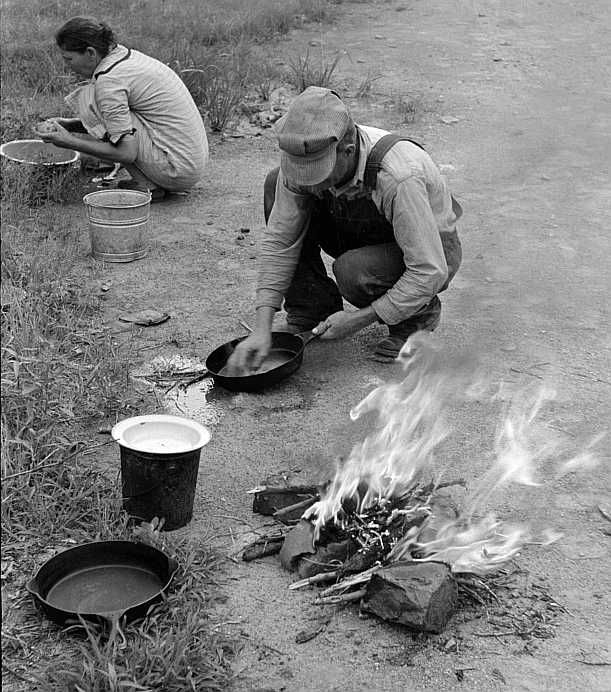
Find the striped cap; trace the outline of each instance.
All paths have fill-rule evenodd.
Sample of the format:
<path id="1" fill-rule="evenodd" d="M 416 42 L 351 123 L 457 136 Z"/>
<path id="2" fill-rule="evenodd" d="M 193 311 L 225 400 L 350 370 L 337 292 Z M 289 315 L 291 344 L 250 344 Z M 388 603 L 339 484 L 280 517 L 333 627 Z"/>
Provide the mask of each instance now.
<path id="1" fill-rule="evenodd" d="M 335 91 L 311 85 L 294 99 L 285 115 L 275 124 L 275 131 L 281 151 L 281 168 L 288 180 L 297 185 L 310 186 L 320 183 L 330 175 L 336 163 L 336 144 L 343 138 L 350 126 L 351 118 L 347 108 Z"/>

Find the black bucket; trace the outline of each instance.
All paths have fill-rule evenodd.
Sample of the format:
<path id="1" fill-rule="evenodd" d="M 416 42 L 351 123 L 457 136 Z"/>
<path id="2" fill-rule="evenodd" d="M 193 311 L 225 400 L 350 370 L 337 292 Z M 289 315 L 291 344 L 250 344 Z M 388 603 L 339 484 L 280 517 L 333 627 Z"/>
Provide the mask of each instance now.
<path id="1" fill-rule="evenodd" d="M 191 521 L 192 517 L 201 451 L 202 447 L 208 442 L 210 435 L 206 428 L 193 421 L 172 416 L 153 415 L 132 418 L 117 424 L 113 429 L 113 436 L 120 444 L 123 507 L 135 521 L 150 521 L 155 517 L 164 520 L 163 530 L 173 530 L 183 527 Z M 163 451 L 164 446 L 172 448 L 172 451 Z"/>
<path id="2" fill-rule="evenodd" d="M 164 530 L 172 530 L 180 528 L 191 522 L 201 450 L 183 454 L 169 455 L 149 454 L 121 446 L 121 466 L 123 507 L 133 519 L 149 521 L 155 517 L 165 518 Z"/>

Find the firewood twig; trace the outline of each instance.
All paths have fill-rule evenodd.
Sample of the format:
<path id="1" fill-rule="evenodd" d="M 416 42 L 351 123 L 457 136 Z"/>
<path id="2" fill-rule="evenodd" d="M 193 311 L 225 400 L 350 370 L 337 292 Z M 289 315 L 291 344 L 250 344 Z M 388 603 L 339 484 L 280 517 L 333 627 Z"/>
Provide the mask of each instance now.
<path id="1" fill-rule="evenodd" d="M 187 389 L 191 386 L 211 376 L 209 372 L 207 371 L 202 373 L 189 379 L 183 382 L 178 383 L 178 387 L 183 390 Z"/>
<path id="2" fill-rule="evenodd" d="M 474 600 L 481 605 L 484 606 L 486 605 L 485 601 L 473 590 L 468 587 L 464 584 L 460 584 L 460 589 L 465 592 Z"/>
<path id="3" fill-rule="evenodd" d="M 319 597 L 314 602 L 315 605 L 331 605 L 345 603 L 349 603 L 360 600 L 366 593 L 368 589 L 364 588 L 356 591 L 338 595 L 325 597 Z"/>
<path id="4" fill-rule="evenodd" d="M 465 575 L 457 574 L 455 576 L 460 587 L 471 594 L 475 593 L 469 586 L 473 587 L 476 589 L 481 589 L 488 593 L 495 601 L 499 601 L 498 597 L 495 593 L 482 579 L 470 577 Z"/>
<path id="5" fill-rule="evenodd" d="M 506 632 L 485 633 L 477 632 L 473 632 L 474 635 L 480 637 L 492 637 L 515 636 L 527 636 L 533 633 L 537 627 L 537 623 L 530 628 L 526 630 L 518 631 L 520 630 L 514 630 Z"/>
<path id="6" fill-rule="evenodd" d="M 361 584 L 368 583 L 371 577 L 381 566 L 377 565 L 376 566 L 343 580 L 321 592 L 321 596 L 322 598 L 344 592 L 353 586 Z"/>
<path id="7" fill-rule="evenodd" d="M 331 571 L 329 572 L 323 572 L 295 582 L 289 585 L 288 589 L 293 590 L 302 588 L 306 586 L 332 581 L 338 577 L 338 571 Z"/>
<path id="8" fill-rule="evenodd" d="M 312 496 L 311 497 L 278 510 L 273 514 L 274 518 L 278 519 L 282 521 L 284 517 L 300 509 L 305 510 L 317 501 L 317 497 Z"/>

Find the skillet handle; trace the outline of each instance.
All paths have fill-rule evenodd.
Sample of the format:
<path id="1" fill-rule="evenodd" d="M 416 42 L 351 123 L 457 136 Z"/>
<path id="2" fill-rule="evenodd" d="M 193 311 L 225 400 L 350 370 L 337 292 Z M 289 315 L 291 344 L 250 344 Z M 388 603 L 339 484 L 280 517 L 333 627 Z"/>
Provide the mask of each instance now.
<path id="1" fill-rule="evenodd" d="M 301 332 L 297 334 L 303 342 L 304 347 L 308 345 L 311 341 L 319 337 L 321 334 L 316 334 L 309 330 L 307 331 Z"/>
<path id="2" fill-rule="evenodd" d="M 118 634 L 121 640 L 121 641 L 118 645 L 119 650 L 124 650 L 127 646 L 127 641 L 125 635 L 121 626 L 120 621 L 126 611 L 116 611 L 107 613 L 101 616 L 110 624 L 110 631 L 108 637 L 108 645 L 113 644 Z"/>
<path id="3" fill-rule="evenodd" d="M 26 583 L 26 590 L 31 594 L 42 598 L 40 591 L 40 587 L 37 579 L 38 578 L 34 577 Z"/>

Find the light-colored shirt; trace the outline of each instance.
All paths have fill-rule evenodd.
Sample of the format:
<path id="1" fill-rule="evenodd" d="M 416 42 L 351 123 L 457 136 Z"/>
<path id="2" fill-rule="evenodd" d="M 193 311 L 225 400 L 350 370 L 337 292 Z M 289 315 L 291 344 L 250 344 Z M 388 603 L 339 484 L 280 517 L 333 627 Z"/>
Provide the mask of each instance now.
<path id="1" fill-rule="evenodd" d="M 452 198 L 444 178 L 430 156 L 418 146 L 408 141 L 401 141 L 394 145 L 384 157 L 374 191 L 366 190 L 363 184 L 366 161 L 375 143 L 388 132 L 377 128 L 357 125 L 360 153 L 354 178 L 338 189 L 331 188 L 331 194 L 349 199 L 369 194 L 377 208 L 392 225 L 396 241 L 403 252 L 405 271 L 393 286 L 371 304 L 377 315 L 386 324 L 395 324 L 411 316 L 430 301 L 444 285 L 449 274 L 439 232 L 454 232 L 457 217 L 453 209 Z M 296 268 L 316 196 L 305 187 L 295 187 L 286 179 L 281 170 L 278 178 L 275 201 L 266 229 L 259 241 L 258 254 L 257 307 L 269 306 L 279 310 Z"/>
<path id="2" fill-rule="evenodd" d="M 185 84 L 171 68 L 154 58 L 118 44 L 97 66 L 93 78 L 97 110 L 105 126 L 108 140 L 115 144 L 126 134 L 135 131 L 138 144 L 138 154 L 135 164 L 149 177 L 168 189 L 189 188 L 200 179 L 208 159 L 208 143 L 202 118 Z"/>

